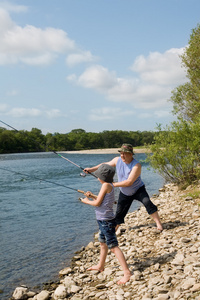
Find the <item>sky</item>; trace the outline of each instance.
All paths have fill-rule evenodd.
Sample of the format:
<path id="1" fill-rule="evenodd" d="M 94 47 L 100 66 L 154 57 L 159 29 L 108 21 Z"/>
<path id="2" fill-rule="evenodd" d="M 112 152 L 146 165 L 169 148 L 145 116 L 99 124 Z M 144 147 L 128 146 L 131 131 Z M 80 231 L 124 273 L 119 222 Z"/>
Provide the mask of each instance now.
<path id="1" fill-rule="evenodd" d="M 155 131 L 158 123 L 164 127 L 176 119 L 172 112 L 173 104 L 169 100 L 173 89 L 187 81 L 186 71 L 182 65 L 180 56 L 188 44 L 192 30 L 200 23 L 200 0 L 194 0 L 44 0 L 0 1 L 0 120 L 12 126 L 18 130 L 30 130 L 34 128 L 40 129 L 43 134 L 50 133 L 67 133 L 74 129 L 83 129 L 87 132 L 101 132 L 105 130 L 144 131 Z M 6 127 L 1 122 L 0 127 Z"/>

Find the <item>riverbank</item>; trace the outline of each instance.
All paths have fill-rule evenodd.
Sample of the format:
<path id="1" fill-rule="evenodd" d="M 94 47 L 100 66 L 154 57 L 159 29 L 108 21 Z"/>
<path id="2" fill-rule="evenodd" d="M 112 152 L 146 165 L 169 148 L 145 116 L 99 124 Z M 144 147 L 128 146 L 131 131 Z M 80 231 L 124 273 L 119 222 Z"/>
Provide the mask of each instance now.
<path id="1" fill-rule="evenodd" d="M 81 154 L 119 154 L 118 150 L 120 149 L 118 148 L 108 148 L 106 149 L 95 149 L 87 150 L 71 151 L 63 151 L 62 153 Z M 134 153 L 146 153 L 149 151 L 145 148 L 135 148 L 133 149 Z"/>
<path id="2" fill-rule="evenodd" d="M 21 287 L 16 289 L 13 295 L 15 299 L 32 299 L 36 300 L 59 299 L 85 300 L 89 299 L 130 300 L 145 300 L 154 299 L 158 300 L 173 299 L 200 299 L 200 212 L 199 208 L 200 200 L 198 197 L 200 189 L 200 185 L 195 188 L 191 186 L 183 191 L 179 191 L 176 185 L 169 184 L 160 189 L 159 195 L 155 195 L 152 199 L 159 209 L 159 213 L 163 224 L 164 229 L 160 234 L 156 229 L 154 224 L 143 207 L 136 211 L 127 215 L 125 224 L 121 226 L 117 233 L 120 247 L 123 251 L 133 275 L 128 283 L 123 286 L 117 286 L 117 280 L 123 275 L 119 265 L 113 254 L 109 253 L 105 270 L 101 273 L 94 271 L 85 271 L 90 266 L 97 263 L 99 256 L 99 244 L 96 234 L 93 241 L 76 253 L 72 259 L 71 264 L 64 269 L 60 271 L 60 281 L 47 286 L 41 291 L 36 294 L 30 291 L 25 287 Z"/>

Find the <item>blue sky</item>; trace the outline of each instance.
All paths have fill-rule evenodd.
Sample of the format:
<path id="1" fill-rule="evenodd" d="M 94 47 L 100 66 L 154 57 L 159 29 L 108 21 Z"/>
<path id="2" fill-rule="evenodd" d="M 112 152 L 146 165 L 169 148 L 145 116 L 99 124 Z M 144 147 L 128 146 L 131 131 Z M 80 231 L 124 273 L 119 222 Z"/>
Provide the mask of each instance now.
<path id="1" fill-rule="evenodd" d="M 51 132 L 67 133 L 74 129 L 80 128 L 90 132 L 101 132 L 105 130 L 121 130 L 134 131 L 155 130 L 157 123 L 164 126 L 174 120 L 172 113 L 172 104 L 168 101 L 174 88 L 186 82 L 186 73 L 181 64 L 180 56 L 187 45 L 192 31 L 200 21 L 200 0 L 65 0 L 19 0 L 17 1 L 0 1 L 0 119 L 18 129 L 30 130 L 35 127 L 42 130 L 44 134 Z"/>

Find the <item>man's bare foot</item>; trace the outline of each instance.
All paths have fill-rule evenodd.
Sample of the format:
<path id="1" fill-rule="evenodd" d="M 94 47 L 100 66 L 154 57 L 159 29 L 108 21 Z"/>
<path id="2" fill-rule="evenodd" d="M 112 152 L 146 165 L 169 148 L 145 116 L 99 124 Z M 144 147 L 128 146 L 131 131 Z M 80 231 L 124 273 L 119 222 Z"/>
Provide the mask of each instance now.
<path id="1" fill-rule="evenodd" d="M 95 270 L 101 272 L 102 272 L 105 270 L 101 268 L 97 265 L 93 266 L 92 266 L 86 270 L 89 271 Z"/>
<path id="2" fill-rule="evenodd" d="M 116 283 L 119 285 L 120 285 L 124 284 L 129 281 L 132 274 L 130 273 L 132 272 L 128 272 L 126 273 L 125 273 L 123 277 Z"/>

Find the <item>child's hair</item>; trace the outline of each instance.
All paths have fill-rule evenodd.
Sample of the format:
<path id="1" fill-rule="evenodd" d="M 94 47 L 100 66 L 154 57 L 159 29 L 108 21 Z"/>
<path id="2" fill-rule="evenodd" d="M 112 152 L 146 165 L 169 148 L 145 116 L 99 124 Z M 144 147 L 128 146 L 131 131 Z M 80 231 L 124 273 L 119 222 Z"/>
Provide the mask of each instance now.
<path id="1" fill-rule="evenodd" d="M 107 164 L 103 164 L 94 172 L 95 176 L 96 176 L 100 179 L 106 182 L 111 183 L 113 182 L 113 178 L 115 173 L 115 168 Z"/>

